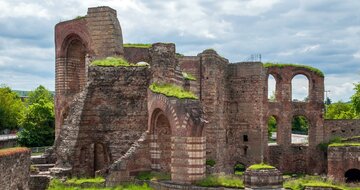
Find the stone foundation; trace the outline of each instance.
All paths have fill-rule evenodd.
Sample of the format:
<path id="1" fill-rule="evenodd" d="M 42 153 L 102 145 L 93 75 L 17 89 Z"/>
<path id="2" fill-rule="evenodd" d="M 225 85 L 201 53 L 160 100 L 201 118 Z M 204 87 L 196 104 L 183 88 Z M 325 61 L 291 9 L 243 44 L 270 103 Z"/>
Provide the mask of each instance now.
<path id="1" fill-rule="evenodd" d="M 282 174 L 279 170 L 275 169 L 252 170 L 248 169 L 247 169 L 244 174 L 244 181 L 245 189 L 251 189 L 268 190 L 272 189 L 277 190 L 281 190 L 283 186 L 283 179 Z"/>

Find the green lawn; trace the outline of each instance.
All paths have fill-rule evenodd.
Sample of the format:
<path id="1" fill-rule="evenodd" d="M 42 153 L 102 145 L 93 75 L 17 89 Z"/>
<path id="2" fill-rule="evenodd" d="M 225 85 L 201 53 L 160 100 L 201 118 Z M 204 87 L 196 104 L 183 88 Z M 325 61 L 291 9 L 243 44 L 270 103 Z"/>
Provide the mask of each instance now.
<path id="1" fill-rule="evenodd" d="M 225 175 L 212 175 L 208 176 L 204 179 L 197 182 L 196 181 L 196 185 L 204 187 L 227 187 L 240 188 L 244 188 L 244 185 L 243 180 L 241 177 Z"/>
<path id="2" fill-rule="evenodd" d="M 349 187 L 345 184 L 336 183 L 330 180 L 324 179 L 319 176 L 303 176 L 298 178 L 286 180 L 283 185 L 284 187 L 285 188 L 295 190 L 303 190 L 307 187 L 330 187 L 334 189 L 341 190 L 360 190 L 360 187 Z"/>

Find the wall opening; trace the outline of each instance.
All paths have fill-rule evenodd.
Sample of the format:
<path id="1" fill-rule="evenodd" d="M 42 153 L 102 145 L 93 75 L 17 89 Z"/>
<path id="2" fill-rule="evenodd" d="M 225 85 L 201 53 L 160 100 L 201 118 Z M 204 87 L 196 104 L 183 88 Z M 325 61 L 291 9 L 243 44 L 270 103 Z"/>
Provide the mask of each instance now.
<path id="1" fill-rule="evenodd" d="M 248 142 L 248 135 L 243 135 L 243 142 Z"/>
<path id="2" fill-rule="evenodd" d="M 153 129 L 152 133 L 153 137 L 153 141 L 151 145 L 151 150 L 152 169 L 163 172 L 170 172 L 171 168 L 170 169 L 171 157 L 171 129 L 169 121 L 165 115 L 160 111 L 160 112 L 156 114 L 153 118 Z"/>
<path id="3" fill-rule="evenodd" d="M 291 135 L 291 140 L 292 144 L 308 144 L 308 132 L 310 125 L 310 124 L 307 118 L 303 116 L 294 116 L 292 120 Z"/>
<path id="4" fill-rule="evenodd" d="M 234 174 L 236 175 L 240 175 L 241 177 L 244 173 L 246 169 L 245 165 L 241 163 L 237 163 L 236 165 L 235 163 L 234 170 Z"/>
<path id="5" fill-rule="evenodd" d="M 268 120 L 268 143 L 271 144 L 277 144 L 277 131 L 278 133 L 277 126 L 277 120 L 275 116 L 270 116 Z"/>
<path id="6" fill-rule="evenodd" d="M 97 171 L 102 169 L 108 166 L 109 160 L 108 156 L 106 149 L 104 145 L 100 143 L 95 143 L 94 148 L 94 174 Z"/>
<path id="7" fill-rule="evenodd" d="M 276 80 L 273 75 L 269 74 L 268 79 L 268 101 L 271 102 L 275 102 L 276 100 Z"/>
<path id="8" fill-rule="evenodd" d="M 345 172 L 345 177 L 344 175 L 346 183 L 359 183 L 360 181 L 360 170 L 358 169 L 351 169 Z"/>
<path id="9" fill-rule="evenodd" d="M 81 91 L 85 85 L 86 79 L 86 68 L 85 61 L 86 53 L 86 49 L 84 45 L 80 39 L 76 38 L 70 41 L 67 47 L 66 52 L 66 60 L 65 81 L 66 93 L 75 94 Z"/>
<path id="10" fill-rule="evenodd" d="M 299 74 L 294 77 L 293 78 L 291 84 L 291 98 L 293 102 L 307 102 L 309 97 L 309 80 L 305 75 Z"/>

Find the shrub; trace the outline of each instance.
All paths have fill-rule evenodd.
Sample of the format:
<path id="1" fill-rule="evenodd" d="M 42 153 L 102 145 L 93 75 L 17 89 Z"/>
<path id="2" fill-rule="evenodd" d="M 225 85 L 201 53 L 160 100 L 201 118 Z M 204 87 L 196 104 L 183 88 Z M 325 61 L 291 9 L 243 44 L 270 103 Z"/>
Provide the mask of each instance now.
<path id="1" fill-rule="evenodd" d="M 159 93 L 169 97 L 175 97 L 181 99 L 198 99 L 198 97 L 196 95 L 189 91 L 184 90 L 182 87 L 176 85 L 170 84 L 166 84 L 152 83 L 149 88 L 150 88 L 151 91 L 155 93 Z"/>
<path id="2" fill-rule="evenodd" d="M 213 167 L 216 163 L 216 161 L 212 159 L 208 159 L 210 160 L 206 160 L 206 165 Z"/>

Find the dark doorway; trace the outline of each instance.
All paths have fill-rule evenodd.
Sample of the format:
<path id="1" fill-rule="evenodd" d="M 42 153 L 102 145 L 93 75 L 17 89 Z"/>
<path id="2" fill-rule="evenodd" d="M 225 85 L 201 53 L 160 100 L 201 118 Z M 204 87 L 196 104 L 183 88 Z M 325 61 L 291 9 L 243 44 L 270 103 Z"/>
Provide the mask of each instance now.
<path id="1" fill-rule="evenodd" d="M 346 170 L 345 175 L 346 183 L 359 183 L 360 181 L 360 170 L 358 169 L 351 169 L 347 171 Z"/>

